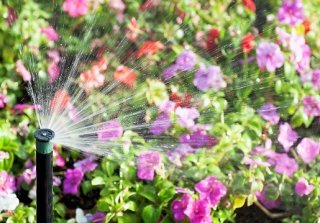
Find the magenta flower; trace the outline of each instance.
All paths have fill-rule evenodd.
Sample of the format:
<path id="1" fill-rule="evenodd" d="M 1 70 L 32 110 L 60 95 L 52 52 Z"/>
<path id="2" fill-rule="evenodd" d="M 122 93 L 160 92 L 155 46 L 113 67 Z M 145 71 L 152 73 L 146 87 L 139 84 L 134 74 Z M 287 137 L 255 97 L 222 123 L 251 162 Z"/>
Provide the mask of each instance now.
<path id="1" fill-rule="evenodd" d="M 258 46 L 256 51 L 257 57 L 257 62 L 259 67 L 261 68 L 265 68 L 270 72 L 274 72 L 276 68 L 280 68 L 284 63 L 284 56 L 281 51 L 279 46 L 275 43 L 261 42 Z"/>
<path id="2" fill-rule="evenodd" d="M 199 193 L 200 197 L 200 199 L 203 199 L 204 201 L 206 198 L 211 206 L 215 206 L 219 203 L 221 198 L 225 196 L 227 192 L 227 188 L 218 180 L 213 176 L 209 176 L 199 182 L 195 185 L 195 190 Z"/>
<path id="3" fill-rule="evenodd" d="M 98 136 L 98 140 L 103 141 L 113 140 L 118 138 L 122 136 L 123 132 L 123 128 L 120 123 L 120 122 L 114 119 L 115 120 L 112 120 L 105 122 L 101 128 L 97 131 Z"/>
<path id="4" fill-rule="evenodd" d="M 166 79 L 166 81 L 172 78 L 176 74 L 178 70 L 178 66 L 175 64 L 172 65 L 166 68 L 163 72 L 163 77 L 165 81 Z"/>
<path id="5" fill-rule="evenodd" d="M 288 152 L 291 146 L 296 142 L 298 138 L 298 134 L 291 128 L 290 124 L 286 123 L 280 125 L 279 130 L 278 140 L 281 144 L 286 152 Z"/>
<path id="6" fill-rule="evenodd" d="M 277 109 L 274 105 L 270 103 L 265 103 L 258 111 L 259 115 L 264 119 L 267 121 L 269 121 L 269 123 L 273 125 L 278 123 L 280 119 L 280 117 L 278 113 L 277 114 Z"/>
<path id="7" fill-rule="evenodd" d="M 310 138 L 304 138 L 299 144 L 297 147 L 297 152 L 303 161 L 308 164 L 312 162 L 318 155 L 320 151 L 320 143 L 315 141 Z"/>
<path id="8" fill-rule="evenodd" d="M 98 164 L 94 162 L 94 157 L 90 157 L 86 158 L 82 160 L 78 161 L 74 163 L 74 168 L 76 168 L 80 169 L 85 173 L 89 171 L 92 171 L 96 169 L 97 165 Z"/>
<path id="9" fill-rule="evenodd" d="M 55 158 L 55 165 L 59 167 L 64 167 L 66 162 L 64 158 L 60 155 L 58 149 L 56 145 L 54 145 L 53 154 L 53 155 Z"/>
<path id="10" fill-rule="evenodd" d="M 176 221 L 181 221 L 185 219 L 186 215 L 185 216 L 185 211 L 190 202 L 194 201 L 193 200 L 192 197 L 188 194 L 185 193 L 181 198 L 180 200 L 174 200 L 171 205 L 171 209 L 173 213 L 175 222 Z"/>
<path id="11" fill-rule="evenodd" d="M 312 73 L 312 83 L 317 90 L 320 90 L 320 69 L 316 70 L 315 69 Z"/>
<path id="12" fill-rule="evenodd" d="M 6 95 L 0 93 L 0 109 L 5 107 L 6 103 L 7 103 L 7 99 Z"/>
<path id="13" fill-rule="evenodd" d="M 306 179 L 302 177 L 302 178 L 299 179 L 295 185 L 295 193 L 299 196 L 301 197 L 305 195 L 308 195 L 313 191 L 314 187 L 314 186 L 309 184 Z"/>
<path id="14" fill-rule="evenodd" d="M 211 209 L 210 210 L 210 206 L 207 201 L 208 200 L 198 200 L 194 201 L 190 201 L 187 206 L 187 207 L 184 212 L 186 216 L 190 219 L 190 223 L 212 223 L 212 219 L 210 215 Z"/>
<path id="15" fill-rule="evenodd" d="M 191 146 L 192 148 L 196 149 L 206 147 L 210 148 L 211 147 L 217 144 L 217 139 L 213 137 L 208 135 L 206 131 L 200 130 L 196 130 L 196 131 L 191 134 L 192 135 L 186 134 L 184 134 L 179 137 L 179 142 L 182 144 L 187 144 Z"/>
<path id="16" fill-rule="evenodd" d="M 31 81 L 31 75 L 29 71 L 28 71 L 24 65 L 21 60 L 18 60 L 16 63 L 16 72 L 22 77 L 24 81 Z"/>
<path id="17" fill-rule="evenodd" d="M 78 194 L 79 187 L 84 176 L 84 174 L 81 169 L 67 169 L 65 173 L 65 178 L 63 184 L 63 193 L 66 194 L 71 194 L 75 195 Z"/>
<path id="18" fill-rule="evenodd" d="M 29 185 L 30 185 L 32 181 L 36 179 L 36 167 L 37 166 L 33 165 L 29 168 L 24 170 L 24 172 L 23 172 L 21 177 L 22 177 L 22 181 L 23 181 Z M 20 182 L 21 180 L 21 179 L 19 180 Z"/>
<path id="19" fill-rule="evenodd" d="M 0 171 L 0 195 L 4 195 L 12 193 L 14 193 L 16 189 L 16 184 L 14 176 L 10 175 L 5 171 Z"/>
<path id="20" fill-rule="evenodd" d="M 320 100 L 315 98 L 316 97 L 311 96 L 307 96 L 303 98 L 303 104 L 305 113 L 309 116 L 320 116 Z"/>
<path id="21" fill-rule="evenodd" d="M 49 27 L 45 27 L 41 29 L 41 33 L 42 33 L 46 36 L 48 40 L 53 41 L 57 41 L 59 39 L 59 35 L 58 34 L 52 26 L 47 26 Z"/>
<path id="22" fill-rule="evenodd" d="M 166 131 L 171 127 L 170 117 L 166 114 L 165 113 L 161 113 L 156 119 L 155 121 L 152 125 L 150 129 L 150 132 L 154 135 L 160 135 Z"/>
<path id="23" fill-rule="evenodd" d="M 86 15 L 88 11 L 88 1 L 86 0 L 65 0 L 63 4 L 63 9 L 66 13 L 67 12 L 70 17 L 76 17 Z"/>
<path id="24" fill-rule="evenodd" d="M 198 109 L 192 108 L 183 108 L 179 107 L 176 109 L 176 113 L 178 117 L 178 123 L 183 127 L 188 128 L 192 128 L 195 124 L 195 123 L 194 119 L 198 118 L 200 115 L 200 113 L 196 110 Z"/>
<path id="25" fill-rule="evenodd" d="M 281 203 L 280 199 L 272 200 L 267 199 L 267 197 L 265 195 L 265 191 L 261 191 L 263 192 L 256 192 L 255 194 L 257 198 L 262 205 L 268 209 L 272 209 L 277 208 L 279 207 Z"/>
<path id="26" fill-rule="evenodd" d="M 188 71 L 192 70 L 196 63 L 196 56 L 193 52 L 189 50 L 184 50 L 186 51 L 182 52 L 176 60 L 176 65 L 178 70 L 184 71 Z"/>
<path id="27" fill-rule="evenodd" d="M 282 4 L 278 12 L 278 20 L 283 23 L 291 26 L 295 26 L 303 22 L 304 20 L 304 18 L 303 5 L 301 0 L 283 0 Z"/>
<path id="28" fill-rule="evenodd" d="M 227 87 L 226 86 L 226 82 L 223 80 L 223 76 L 221 72 L 220 67 L 216 66 L 209 66 L 207 69 L 205 66 L 201 66 L 197 72 L 195 73 L 195 77 L 193 81 L 193 83 L 198 89 L 202 91 L 206 91 L 210 89 L 214 89 L 212 90 L 217 91 L 221 88 Z"/>
<path id="29" fill-rule="evenodd" d="M 262 166 L 267 167 L 271 166 L 271 164 L 267 162 L 262 161 L 258 159 L 248 158 L 250 157 L 245 156 L 242 160 L 242 162 L 246 165 L 251 165 L 249 166 L 254 168 L 258 166 Z"/>
<path id="30" fill-rule="evenodd" d="M 142 180 L 147 180 L 152 181 L 154 178 L 154 173 L 156 169 L 157 169 L 161 162 L 161 158 L 160 153 L 153 151 L 148 151 L 141 153 L 138 157 L 137 164 L 138 162 L 137 174 L 138 178 Z"/>

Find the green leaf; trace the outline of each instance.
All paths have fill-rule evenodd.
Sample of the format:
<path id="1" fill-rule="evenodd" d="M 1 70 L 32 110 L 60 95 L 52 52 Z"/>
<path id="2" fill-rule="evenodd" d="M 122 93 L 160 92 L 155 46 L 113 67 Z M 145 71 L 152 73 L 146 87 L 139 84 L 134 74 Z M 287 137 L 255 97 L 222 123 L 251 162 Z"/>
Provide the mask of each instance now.
<path id="1" fill-rule="evenodd" d="M 137 193 L 140 195 L 153 202 L 156 202 L 156 192 L 154 187 L 150 186 L 143 186 L 140 188 L 139 189 Z"/>
<path id="2" fill-rule="evenodd" d="M 160 218 L 160 216 L 161 212 L 159 208 L 155 208 L 154 206 L 150 205 L 149 205 L 145 207 L 142 212 L 142 217 L 145 223 L 157 223 L 159 218 Z"/>
<path id="3" fill-rule="evenodd" d="M 92 186 L 104 185 L 105 183 L 104 179 L 102 177 L 98 176 L 99 177 L 95 177 L 94 180 L 93 178 L 91 182 Z"/>
<path id="4" fill-rule="evenodd" d="M 66 208 L 64 204 L 60 203 L 58 203 L 54 205 L 54 209 L 60 217 L 64 217 L 66 212 Z"/>

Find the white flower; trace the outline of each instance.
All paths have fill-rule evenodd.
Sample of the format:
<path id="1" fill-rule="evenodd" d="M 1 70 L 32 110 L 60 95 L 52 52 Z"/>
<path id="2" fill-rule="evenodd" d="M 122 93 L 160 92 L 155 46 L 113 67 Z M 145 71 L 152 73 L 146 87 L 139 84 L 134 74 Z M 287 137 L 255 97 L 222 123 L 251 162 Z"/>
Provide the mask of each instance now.
<path id="1" fill-rule="evenodd" d="M 79 208 L 77 208 L 76 211 L 76 222 L 79 223 L 89 223 L 87 216 L 85 215 L 84 214 L 83 210 Z"/>
<path id="2" fill-rule="evenodd" d="M 19 204 L 19 200 L 16 195 L 17 194 L 11 193 L 13 194 L 4 194 L 0 195 L 0 212 L 4 210 L 8 210 L 13 211 Z"/>

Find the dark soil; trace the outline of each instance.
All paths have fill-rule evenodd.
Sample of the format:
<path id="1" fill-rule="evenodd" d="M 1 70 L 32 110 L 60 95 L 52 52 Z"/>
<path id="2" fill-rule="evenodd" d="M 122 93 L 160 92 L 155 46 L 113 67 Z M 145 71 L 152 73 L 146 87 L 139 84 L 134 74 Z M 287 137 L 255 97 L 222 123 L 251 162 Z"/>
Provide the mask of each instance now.
<path id="1" fill-rule="evenodd" d="M 271 219 L 260 210 L 257 206 L 253 205 L 252 205 L 249 207 L 246 206 L 242 208 L 236 210 L 236 214 L 237 214 L 235 221 L 237 223 L 281 223 L 281 219 Z"/>

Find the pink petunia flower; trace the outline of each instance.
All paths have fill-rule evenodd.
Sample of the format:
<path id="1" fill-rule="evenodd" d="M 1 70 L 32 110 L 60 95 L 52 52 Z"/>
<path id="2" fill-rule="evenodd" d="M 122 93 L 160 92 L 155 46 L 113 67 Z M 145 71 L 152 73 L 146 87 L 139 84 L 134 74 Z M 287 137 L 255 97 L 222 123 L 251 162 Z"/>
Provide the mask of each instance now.
<path id="1" fill-rule="evenodd" d="M 145 151 L 147 152 L 142 152 L 138 157 L 137 164 L 138 162 L 137 174 L 138 178 L 142 180 L 147 180 L 152 181 L 154 178 L 154 173 L 156 169 L 157 169 L 161 162 L 161 158 L 160 153 L 153 151 Z"/>
<path id="2" fill-rule="evenodd" d="M 288 152 L 291 146 L 296 142 L 298 138 L 298 134 L 291 128 L 290 124 L 286 123 L 280 125 L 279 130 L 278 140 L 281 144 L 286 152 Z"/>
<path id="3" fill-rule="evenodd" d="M 304 21 L 304 17 L 303 4 L 301 0 L 283 0 L 282 4 L 278 12 L 278 20 L 283 23 L 291 26 L 295 26 L 303 22 Z"/>
<path id="4" fill-rule="evenodd" d="M 206 91 L 210 89 L 214 89 L 212 90 L 217 91 L 221 88 L 225 88 L 226 87 L 226 83 L 223 79 L 223 75 L 222 75 L 220 67 L 216 66 L 210 66 L 207 68 L 203 66 L 202 65 L 196 73 L 195 72 L 195 77 L 193 81 L 193 83 L 198 89 L 202 91 Z"/>
<path id="5" fill-rule="evenodd" d="M 303 161 L 308 164 L 312 162 L 319 154 L 320 150 L 320 143 L 315 141 L 310 138 L 304 138 L 297 147 L 297 152 Z"/>
<path id="6" fill-rule="evenodd" d="M 14 176 L 10 175 L 5 171 L 0 171 L 0 195 L 4 195 L 9 194 L 15 192 L 16 188 L 16 184 Z"/>
<path id="7" fill-rule="evenodd" d="M 41 33 L 42 33 L 46 36 L 48 40 L 53 41 L 57 41 L 59 38 L 59 36 L 55 29 L 51 26 L 47 26 L 49 27 L 45 27 L 41 29 Z"/>
<path id="8" fill-rule="evenodd" d="M 295 193 L 299 196 L 301 197 L 305 195 L 308 195 L 313 191 L 314 187 L 314 186 L 309 184 L 306 179 L 302 177 L 303 178 L 301 178 L 296 182 L 295 187 Z"/>
<path id="9" fill-rule="evenodd" d="M 179 107 L 176 109 L 176 113 L 178 117 L 178 123 L 182 126 L 188 128 L 192 128 L 195 124 L 195 123 L 194 119 L 198 118 L 200 115 L 196 108 L 185 108 Z"/>
<path id="10" fill-rule="evenodd" d="M 269 121 L 269 123 L 273 125 L 278 123 L 280 119 L 280 117 L 278 113 L 277 114 L 277 109 L 274 105 L 270 103 L 265 103 L 258 111 L 259 115 L 264 119 L 267 121 Z"/>
<path id="11" fill-rule="evenodd" d="M 303 98 L 302 103 L 303 101 L 304 112 L 309 116 L 320 116 L 320 100 L 312 96 L 307 96 Z"/>
<path id="12" fill-rule="evenodd" d="M 210 206 L 207 200 L 197 200 L 195 201 L 190 201 L 187 206 L 187 207 L 184 212 L 187 217 L 189 218 L 190 222 L 191 223 L 212 223 L 212 218 L 210 214 L 211 211 Z"/>
<path id="13" fill-rule="evenodd" d="M 320 90 L 320 69 L 316 69 L 318 70 L 313 70 L 312 75 L 312 79 L 311 81 L 314 86 L 317 90 Z"/>
<path id="14" fill-rule="evenodd" d="M 22 77 L 24 81 L 31 81 L 31 75 L 29 71 L 28 71 L 24 65 L 21 60 L 18 60 L 16 63 L 16 72 Z"/>
<path id="15" fill-rule="evenodd" d="M 66 13 L 67 12 L 70 17 L 74 17 L 83 16 L 87 14 L 88 10 L 88 0 L 65 0 L 63 4 L 63 9 Z"/>
<path id="16" fill-rule="evenodd" d="M 94 161 L 94 157 L 88 157 L 84 159 L 76 162 L 74 164 L 74 168 L 78 168 L 82 170 L 85 173 L 89 171 L 91 171 L 95 170 L 98 165 Z"/>
<path id="17" fill-rule="evenodd" d="M 268 155 L 269 159 L 268 161 L 270 164 L 274 166 L 276 172 L 280 174 L 284 174 L 289 177 L 292 177 L 293 173 L 297 171 L 299 167 L 295 159 L 291 158 L 285 153 L 274 153 Z"/>
<path id="18" fill-rule="evenodd" d="M 6 95 L 0 93 L 0 109 L 5 107 L 6 103 L 7 103 L 7 99 Z"/>
<path id="19" fill-rule="evenodd" d="M 276 44 L 275 43 L 261 42 L 258 46 L 256 51 L 257 57 L 257 62 L 259 67 L 262 68 L 266 68 L 268 72 L 273 72 L 278 68 L 282 67 L 284 63 L 284 56 L 280 49 L 280 47 Z"/>
<path id="20" fill-rule="evenodd" d="M 263 192 L 256 192 L 255 194 L 257 198 L 262 205 L 268 209 L 274 209 L 279 207 L 281 203 L 280 199 L 272 200 L 267 199 L 267 197 L 265 195 L 265 191 L 261 191 Z"/>
<path id="21" fill-rule="evenodd" d="M 200 199 L 208 200 L 208 201 L 211 206 L 215 206 L 220 202 L 221 198 L 225 196 L 227 192 L 227 188 L 218 180 L 213 176 L 209 176 L 199 182 L 195 185 L 195 190 L 199 193 L 200 197 Z"/>
<path id="22" fill-rule="evenodd" d="M 193 201 L 192 197 L 188 194 L 184 193 L 180 200 L 174 200 L 171 205 L 171 209 L 173 213 L 175 222 L 176 221 L 181 221 L 185 219 L 186 218 L 185 211 L 189 203 Z"/>

